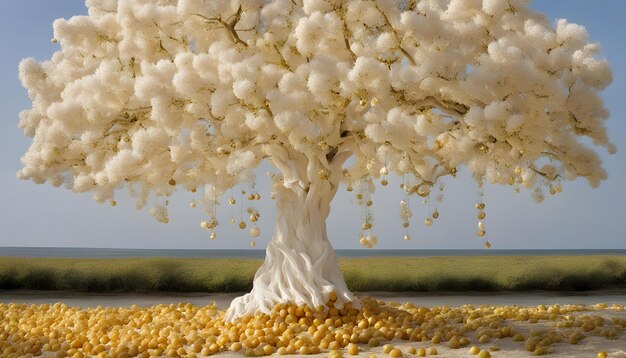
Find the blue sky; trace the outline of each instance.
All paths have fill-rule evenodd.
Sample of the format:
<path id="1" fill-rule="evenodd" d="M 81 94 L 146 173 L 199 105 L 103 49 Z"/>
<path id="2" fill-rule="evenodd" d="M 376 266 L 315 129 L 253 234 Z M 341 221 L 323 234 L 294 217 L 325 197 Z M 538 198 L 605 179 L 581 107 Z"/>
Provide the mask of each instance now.
<path id="1" fill-rule="evenodd" d="M 189 208 L 190 194 L 181 192 L 171 200 L 169 225 L 159 224 L 149 216 L 146 210 L 134 211 L 134 200 L 123 195 L 118 196 L 118 206 L 114 208 L 93 202 L 91 196 L 15 179 L 15 172 L 20 168 L 19 157 L 28 149 L 29 141 L 17 127 L 18 113 L 29 106 L 28 96 L 17 79 L 17 67 L 20 59 L 31 56 L 41 60 L 49 58 L 57 46 L 50 44 L 52 33 L 51 23 L 53 19 L 86 13 L 82 0 L 21 0 L 0 2 L 0 23 L 4 52 L 0 59 L 0 199 L 0 246 L 98 247 L 240 249 L 247 248 L 248 238 L 246 233 L 227 224 L 230 213 L 227 204 L 220 209 L 221 225 L 217 240 L 211 241 L 198 224 L 203 218 L 200 210 Z M 528 192 L 514 194 L 510 187 L 486 186 L 487 234 L 494 249 L 584 248 L 626 248 L 626 241 L 623 237 L 626 227 L 626 122 L 623 117 L 626 110 L 626 43 L 623 39 L 626 29 L 626 1 L 616 0 L 591 1 L 585 0 L 542 0 L 531 5 L 552 20 L 563 18 L 586 26 L 593 40 L 602 43 L 602 55 L 610 61 L 614 74 L 614 83 L 601 94 L 612 114 L 607 126 L 619 153 L 611 156 L 601 151 L 610 178 L 597 189 L 592 189 L 582 180 L 565 183 L 563 193 L 536 205 Z M 411 241 L 405 242 L 402 238 L 404 234 L 398 214 L 401 197 L 397 178 L 374 195 L 374 215 L 381 248 L 410 249 L 482 249 L 482 241 L 475 236 L 476 220 L 475 216 L 476 186 L 463 171 L 456 180 L 446 182 L 445 201 L 439 206 L 440 218 L 431 228 L 423 227 L 421 220 L 428 212 L 422 207 L 414 211 L 416 217 L 410 229 Z M 328 224 L 329 237 L 336 248 L 358 248 L 360 209 L 342 189 L 334 200 Z M 260 206 L 262 235 L 256 248 L 263 248 L 271 237 L 274 219 L 274 209 L 272 200 L 263 200 Z M 257 171 L 262 195 L 269 197 L 265 166 Z M 414 200 L 413 207 L 420 207 Z"/>

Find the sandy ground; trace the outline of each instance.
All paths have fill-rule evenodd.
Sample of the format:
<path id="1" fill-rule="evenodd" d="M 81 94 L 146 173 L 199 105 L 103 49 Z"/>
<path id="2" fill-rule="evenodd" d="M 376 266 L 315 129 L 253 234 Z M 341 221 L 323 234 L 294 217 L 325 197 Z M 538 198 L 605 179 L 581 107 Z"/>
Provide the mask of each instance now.
<path id="1" fill-rule="evenodd" d="M 560 304 L 588 304 L 605 303 L 610 305 L 614 303 L 626 305 L 626 290 L 598 291 L 588 293 L 548 293 L 542 292 L 487 294 L 482 293 L 470 294 L 439 294 L 435 295 L 374 292 L 360 293 L 359 296 L 369 296 L 389 302 L 410 302 L 416 305 L 427 306 L 447 305 L 453 307 L 465 304 L 482 305 L 511 305 L 528 306 Z M 120 307 L 135 304 L 142 306 L 149 306 L 162 303 L 173 303 L 188 302 L 196 305 L 217 304 L 219 308 L 227 308 L 230 301 L 239 294 L 165 294 L 161 295 L 117 294 L 90 294 L 49 291 L 0 291 L 0 302 L 4 303 L 13 302 L 35 304 L 62 302 L 68 305 L 85 307 L 106 306 Z M 587 338 L 577 345 L 572 345 L 565 343 L 555 344 L 551 357 L 596 357 L 599 351 L 606 351 L 609 357 L 616 357 L 626 358 L 626 331 L 619 339 L 613 340 L 597 337 Z M 482 350 L 497 346 L 499 351 L 492 351 L 491 357 L 507 357 L 514 358 L 535 356 L 530 352 L 524 351 L 522 343 L 508 339 L 495 339 L 486 344 L 477 344 Z M 440 357 L 471 357 L 469 347 L 458 349 L 449 349 L 444 344 L 435 345 Z M 407 352 L 410 347 L 431 347 L 431 343 L 418 343 L 395 340 L 390 343 L 403 351 L 405 357 L 413 356 Z M 365 345 L 360 345 L 361 352 L 358 356 L 369 357 L 372 353 L 380 357 L 386 356 L 382 351 L 382 347 L 370 348 Z M 592 313 L 602 315 L 608 318 L 616 316 L 626 318 L 626 312 L 603 311 Z M 221 353 L 223 357 L 241 357 L 243 354 Z M 316 355 L 324 358 L 327 353 Z M 542 322 L 531 325 L 536 328 Z"/>

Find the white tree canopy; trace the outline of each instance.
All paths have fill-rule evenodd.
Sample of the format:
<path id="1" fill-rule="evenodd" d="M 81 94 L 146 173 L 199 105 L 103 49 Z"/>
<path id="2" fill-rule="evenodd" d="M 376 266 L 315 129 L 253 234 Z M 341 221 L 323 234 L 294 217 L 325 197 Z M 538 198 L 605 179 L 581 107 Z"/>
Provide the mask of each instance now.
<path id="1" fill-rule="evenodd" d="M 23 60 L 18 71 L 34 106 L 22 112 L 19 125 L 33 140 L 17 176 L 40 183 L 47 181 L 80 192 L 94 192 L 96 201 L 112 200 L 115 190 L 128 186 L 142 208 L 151 194 L 168 197 L 179 185 L 191 191 L 208 183 L 217 195 L 246 179 L 248 172 L 266 158 L 282 172 L 279 182 L 288 188 L 308 189 L 315 180 L 350 181 L 379 176 L 383 167 L 396 174 L 408 174 L 429 185 L 465 165 L 476 179 L 502 184 L 516 181 L 533 190 L 549 181 L 585 177 L 594 187 L 607 176 L 592 144 L 615 151 L 603 126 L 608 114 L 598 93 L 612 81 L 607 61 L 597 57 L 601 46 L 589 42 L 585 28 L 559 19 L 555 28 L 541 15 L 528 8 L 526 0 L 424 0 L 420 1 L 258 0 L 87 0 L 89 15 L 54 21 L 54 40 L 61 46 L 51 59 L 40 63 L 31 58 Z M 344 170 L 343 162 L 352 155 L 354 163 Z"/>

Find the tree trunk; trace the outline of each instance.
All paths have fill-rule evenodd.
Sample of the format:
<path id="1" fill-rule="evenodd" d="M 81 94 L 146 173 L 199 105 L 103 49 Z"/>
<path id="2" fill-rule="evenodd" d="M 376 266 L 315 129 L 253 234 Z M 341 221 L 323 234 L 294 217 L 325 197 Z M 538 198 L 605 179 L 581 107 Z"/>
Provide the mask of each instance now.
<path id="1" fill-rule="evenodd" d="M 336 174 L 324 180 L 316 176 L 305 189 L 298 185 L 289 185 L 303 181 L 285 179 L 283 183 L 273 185 L 277 195 L 277 217 L 275 233 L 266 250 L 266 259 L 255 275 L 252 291 L 244 296 L 236 298 L 231 304 L 226 316 L 227 320 L 258 312 L 269 313 L 278 303 L 293 303 L 314 308 L 328 304 L 330 292 L 335 292 L 337 296 L 335 304 L 339 307 L 355 299 L 348 289 L 338 265 L 334 250 L 328 239 L 326 229 L 326 220 L 330 211 L 330 203 L 337 190 Z"/>

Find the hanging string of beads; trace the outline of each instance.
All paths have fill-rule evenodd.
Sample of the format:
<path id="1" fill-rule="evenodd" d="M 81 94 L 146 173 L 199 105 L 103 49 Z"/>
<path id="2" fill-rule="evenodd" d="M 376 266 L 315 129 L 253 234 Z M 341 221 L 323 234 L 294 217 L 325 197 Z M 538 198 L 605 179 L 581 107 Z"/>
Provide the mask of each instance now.
<path id="1" fill-rule="evenodd" d="M 248 199 L 251 203 L 249 207 L 247 207 L 246 211 L 249 216 L 250 221 L 252 226 L 249 232 L 251 238 L 249 244 L 250 247 L 255 247 L 256 245 L 255 239 L 260 236 L 261 231 L 257 224 L 260 214 L 256 208 L 255 202 L 261 199 L 260 194 L 256 190 L 256 178 L 253 172 L 252 174 L 252 181 L 250 190 L 248 195 Z"/>
<path id="2" fill-rule="evenodd" d="M 205 203 L 205 210 L 209 217 L 209 221 L 205 220 L 200 223 L 201 227 L 206 230 L 211 230 L 210 236 L 209 236 L 211 240 L 215 240 L 217 236 L 215 230 L 218 225 L 217 214 L 218 197 L 216 189 L 213 187 L 206 191 L 204 205 Z"/>
<path id="3" fill-rule="evenodd" d="M 246 194 L 246 190 L 242 189 L 240 192 L 239 205 L 240 211 L 239 222 L 238 227 L 242 230 L 246 229 L 247 226 L 244 220 L 243 215 L 243 199 Z"/>
<path id="4" fill-rule="evenodd" d="M 422 204 L 427 207 L 428 216 L 424 220 L 424 225 L 428 227 L 432 226 L 433 222 L 431 215 L 432 210 L 430 204 L 430 191 L 431 183 L 423 181 L 418 184 L 412 189 L 416 194 L 422 198 Z"/>
<path id="5" fill-rule="evenodd" d="M 387 166 L 383 166 L 380 170 L 380 174 L 382 178 L 381 181 L 381 185 L 383 186 L 387 186 L 388 184 L 387 176 L 389 173 Z"/>
<path id="6" fill-rule="evenodd" d="M 230 214 L 229 223 L 234 225 L 235 221 L 233 213 L 233 206 L 237 205 L 236 204 L 236 200 L 233 194 L 233 190 L 231 188 L 230 192 L 230 196 L 228 200 L 228 201 L 230 208 Z"/>
<path id="7" fill-rule="evenodd" d="M 440 215 L 438 210 L 438 206 L 442 203 L 444 198 L 443 191 L 445 187 L 443 182 L 440 182 L 438 186 L 438 190 L 439 192 L 435 198 L 435 202 L 434 204 L 435 208 L 431 215 L 434 220 L 438 219 Z"/>
<path id="8" fill-rule="evenodd" d="M 400 187 L 405 191 L 405 199 L 400 201 L 400 217 L 403 222 L 403 227 L 405 230 L 404 240 L 409 242 L 410 238 L 408 228 L 410 224 L 410 220 L 413 214 L 410 209 L 410 205 L 409 190 L 410 185 L 408 184 L 406 175 L 403 176 L 403 182 Z"/>
<path id="9" fill-rule="evenodd" d="M 479 183 L 478 198 L 478 202 L 474 205 L 477 210 L 477 217 L 478 221 L 477 228 L 477 236 L 480 238 L 484 238 L 485 242 L 484 245 L 487 249 L 491 247 L 491 245 L 486 235 L 487 235 L 485 227 L 485 222 L 486 214 L 484 210 L 486 206 L 484 202 L 484 193 L 482 189 L 483 185 L 482 180 Z"/>
<path id="10" fill-rule="evenodd" d="M 366 248 L 372 248 L 376 246 L 378 241 L 377 237 L 372 231 L 374 219 L 370 207 L 372 206 L 373 202 L 370 195 L 372 191 L 370 187 L 372 184 L 370 179 L 361 179 L 358 184 L 358 192 L 356 195 L 357 203 L 361 208 L 361 217 L 362 221 L 361 232 L 359 241 L 362 246 Z"/>

